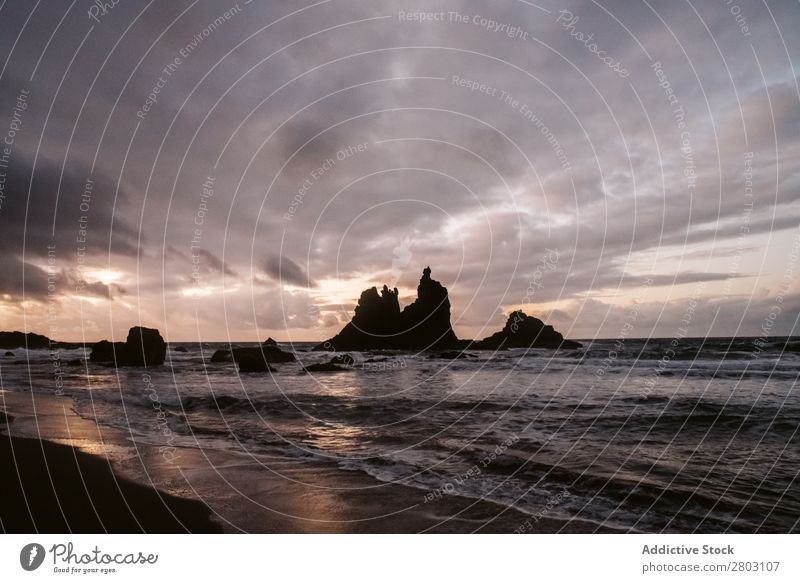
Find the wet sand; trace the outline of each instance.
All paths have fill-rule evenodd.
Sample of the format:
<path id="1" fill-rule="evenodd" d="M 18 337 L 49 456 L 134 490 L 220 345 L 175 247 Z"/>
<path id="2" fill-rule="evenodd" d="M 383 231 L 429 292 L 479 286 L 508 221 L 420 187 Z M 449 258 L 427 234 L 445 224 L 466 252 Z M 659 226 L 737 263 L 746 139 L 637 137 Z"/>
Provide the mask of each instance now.
<path id="1" fill-rule="evenodd" d="M 7 533 L 178 533 L 189 532 L 208 533 L 221 532 L 220 526 L 210 520 L 210 510 L 200 502 L 178 498 L 116 476 L 103 458 L 86 454 L 71 447 L 35 439 L 15 438 L 2 435 L 0 439 L 0 466 L 7 469 L 0 478 L 3 495 L 0 504 L 0 528 Z"/>
<path id="2" fill-rule="evenodd" d="M 0 430 L 13 436 L 0 439 L 0 463 L 15 470 L 2 476 L 4 496 L 0 503 L 3 529 L 9 532 L 137 532 L 214 532 L 305 533 L 467 533 L 471 532 L 512 533 L 528 521 L 526 532 L 596 532 L 596 525 L 586 522 L 557 520 L 544 517 L 535 522 L 529 515 L 489 502 L 448 495 L 426 503 L 424 490 L 381 482 L 361 472 L 344 470 L 333 463 L 252 455 L 243 447 L 237 454 L 213 449 L 179 448 L 169 456 L 162 455 L 157 444 L 146 444 L 132 434 L 99 426 L 74 414 L 71 399 L 48 395 L 0 392 L 0 406 L 15 419 L 9 425 L 0 420 Z"/>

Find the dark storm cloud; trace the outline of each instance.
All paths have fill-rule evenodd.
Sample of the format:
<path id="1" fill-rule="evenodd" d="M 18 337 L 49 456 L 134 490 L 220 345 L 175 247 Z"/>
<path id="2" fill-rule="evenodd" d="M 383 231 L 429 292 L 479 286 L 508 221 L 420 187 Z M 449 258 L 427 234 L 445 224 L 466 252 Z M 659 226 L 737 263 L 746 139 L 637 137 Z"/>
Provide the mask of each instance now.
<path id="1" fill-rule="evenodd" d="M 167 314 L 183 313 L 194 253 L 204 288 L 196 300 L 212 324 L 234 326 L 233 337 L 259 325 L 303 329 L 336 325 L 332 300 L 319 294 L 321 281 L 355 279 L 367 286 L 393 282 L 412 291 L 426 264 L 451 290 L 455 314 L 465 326 L 496 325 L 506 306 L 519 304 L 544 249 L 558 249 L 560 259 L 540 300 L 569 302 L 574 317 L 593 319 L 596 314 L 573 303 L 599 289 L 630 293 L 649 275 L 662 287 L 706 281 L 745 290 L 773 288 L 785 264 L 800 194 L 800 113 L 794 69 L 798 54 L 791 34 L 800 24 L 796 3 L 741 3 L 750 36 L 745 36 L 725 3 L 697 4 L 695 10 L 673 3 L 588 2 L 483 4 L 464 1 L 410 2 L 339 0 L 310 7 L 280 3 L 121 2 L 96 22 L 88 19 L 85 6 L 40 5 L 23 31 L 0 81 L 0 139 L 21 88 L 30 89 L 31 100 L 13 147 L 0 220 L 0 243 L 17 270 L 30 269 L 31 282 L 42 281 L 35 267 L 55 243 L 61 270 L 73 269 L 81 216 L 87 214 L 86 247 L 89 263 L 120 269 L 135 279 L 140 305 L 163 305 Z M 0 14 L 0 45 L 7 55 L 31 10 L 25 3 L 6 3 Z M 400 20 L 400 10 L 459 12 L 467 22 Z M 587 35 L 629 73 L 625 78 L 608 68 L 576 33 Z M 478 15 L 527 33 L 523 40 L 472 22 Z M 727 298 L 729 314 L 748 311 L 746 295 Z M 88 176 L 95 180 L 89 212 L 80 207 Z M 240 276 L 257 266 L 254 292 Z M 309 289 L 285 295 L 276 282 Z M 559 14 L 564 9 L 579 19 L 570 28 Z M 213 177 L 213 195 L 202 188 Z M 773 248 L 759 248 L 768 234 Z"/>
<path id="2" fill-rule="evenodd" d="M 23 261 L 13 256 L 2 256 L 0 260 L 0 272 L 4 273 L 0 281 L 0 298 L 6 301 L 20 301 L 25 300 L 42 301 L 49 298 L 56 302 L 63 296 L 89 296 L 107 299 L 113 299 L 128 292 L 124 287 L 116 285 L 109 286 L 98 281 L 87 281 L 80 272 L 74 269 L 59 269 L 55 265 L 51 266 L 46 263 L 42 266 Z"/>
<path id="3" fill-rule="evenodd" d="M 189 253 L 184 252 L 169 244 L 164 254 L 164 258 L 169 261 L 176 261 L 180 262 L 187 268 L 187 272 L 192 269 L 204 275 L 225 275 L 233 277 L 238 277 L 238 273 L 232 269 L 229 265 L 209 250 L 201 248 L 194 249 Z"/>
<path id="4" fill-rule="evenodd" d="M 5 185 L 6 196 L 0 215 L 0 244 L 6 252 L 38 256 L 46 256 L 48 245 L 55 245 L 57 255 L 73 257 L 79 247 L 89 254 L 106 255 L 112 254 L 134 256 L 140 252 L 138 230 L 125 219 L 114 213 L 114 207 L 123 207 L 128 196 L 125 186 L 119 187 L 99 173 L 92 174 L 89 169 L 76 166 L 63 167 L 56 161 L 40 157 L 34 169 L 25 152 L 14 152 L 14 163 L 7 173 Z"/>
<path id="5" fill-rule="evenodd" d="M 287 257 L 273 254 L 265 259 L 263 265 L 265 273 L 278 282 L 302 287 L 311 288 L 316 287 L 317 283 L 310 279 L 308 275 L 302 267 Z"/>

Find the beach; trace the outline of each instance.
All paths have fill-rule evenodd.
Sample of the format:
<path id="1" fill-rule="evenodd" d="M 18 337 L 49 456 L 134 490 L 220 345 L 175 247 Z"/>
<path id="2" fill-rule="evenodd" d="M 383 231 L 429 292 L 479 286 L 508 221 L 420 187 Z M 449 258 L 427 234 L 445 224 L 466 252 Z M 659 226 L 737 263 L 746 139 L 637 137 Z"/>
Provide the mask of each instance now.
<path id="1" fill-rule="evenodd" d="M 154 446 L 137 442 L 120 430 L 99 426 L 74 414 L 70 398 L 53 395 L 3 392 L 0 404 L 12 423 L 1 425 L 0 460 L 10 471 L 3 474 L 3 495 L 0 512 L 4 532 L 148 533 L 217 532 L 301 533 L 470 533 L 511 533 L 523 527 L 526 532 L 592 532 L 596 526 L 580 521 L 564 521 L 541 517 L 532 522 L 529 515 L 490 502 L 449 495 L 427 504 L 417 489 L 381 482 L 359 472 L 342 470 L 334 464 L 314 463 L 189 448 L 180 448 L 174 459 L 167 460 Z"/>
<path id="2" fill-rule="evenodd" d="M 667 362 L 670 340 L 629 340 L 621 347 L 615 341 L 595 341 L 579 350 L 477 351 L 462 359 L 394 351 L 352 352 L 353 363 L 333 372 L 309 372 L 305 369 L 331 359 L 306 344 L 284 345 L 298 360 L 276 364 L 271 372 L 241 373 L 235 363 L 210 361 L 223 344 L 185 344 L 171 348 L 164 365 L 118 367 L 85 361 L 83 348 L 62 349 L 57 375 L 47 350 L 29 350 L 2 361 L 2 408 L 15 419 L 6 428 L 13 438 L 44 440 L 48 459 L 69 459 L 73 469 L 55 490 L 82 480 L 103 493 L 113 490 L 114 476 L 150 490 L 139 502 L 155 516 L 169 516 L 169 504 L 159 500 L 158 492 L 197 504 L 190 513 L 196 522 L 174 519 L 141 528 L 133 519 L 113 529 L 207 532 L 211 527 L 232 533 L 357 533 L 478 532 L 513 533 L 616 532 L 645 533 L 796 532 L 799 505 L 795 492 L 798 434 L 795 384 L 798 357 L 778 340 L 752 359 L 752 340 L 686 340 Z M 24 488 L 43 489 L 48 483 L 40 446 L 21 441 L 20 474 Z M 77 451 L 90 456 L 86 468 L 103 468 L 103 472 L 74 469 Z M 25 507 L 19 491 L 16 500 L 3 499 L 6 508 Z M 128 512 L 118 495 L 111 516 Z M 49 510 L 32 509 L 35 519 L 55 514 Z M 102 531 L 99 519 L 85 528 Z"/>
<path id="3" fill-rule="evenodd" d="M 2 420 L 3 432 L 0 436 L 0 465 L 6 469 L 1 477 L 3 496 L 0 505 L 0 525 L 5 533 L 179 533 L 184 532 L 213 533 L 221 531 L 220 525 L 210 520 L 210 510 L 202 502 L 177 497 L 125 478 L 115 473 L 108 459 L 98 454 L 88 454 L 86 450 L 101 452 L 104 446 L 102 441 L 95 441 L 87 424 L 70 413 L 62 399 L 47 396 L 36 398 L 35 403 L 26 395 L 4 396 L 6 414 Z M 19 405 L 27 400 L 44 412 L 40 415 L 42 435 L 53 439 L 14 436 L 13 421 L 6 427 L 7 419 L 20 417 L 23 425 L 32 420 L 30 409 Z M 51 431 L 59 426 L 59 408 L 63 408 L 63 431 Z"/>

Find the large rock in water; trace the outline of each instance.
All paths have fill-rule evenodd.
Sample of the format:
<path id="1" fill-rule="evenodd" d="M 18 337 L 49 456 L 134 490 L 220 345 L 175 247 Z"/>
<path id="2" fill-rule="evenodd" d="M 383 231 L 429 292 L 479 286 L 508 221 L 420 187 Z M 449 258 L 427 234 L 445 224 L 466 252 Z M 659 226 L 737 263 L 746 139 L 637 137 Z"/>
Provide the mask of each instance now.
<path id="1" fill-rule="evenodd" d="M 214 363 L 225 362 L 230 362 L 232 359 L 232 355 L 230 350 L 219 349 L 215 351 L 211 357 L 210 362 Z"/>
<path id="2" fill-rule="evenodd" d="M 236 348 L 231 351 L 232 358 L 239 366 L 239 372 L 264 372 L 276 370 L 269 365 L 272 363 L 296 362 L 296 358 L 294 354 L 289 352 L 285 352 L 276 346 L 264 343 L 260 347 L 252 348 Z"/>
<path id="3" fill-rule="evenodd" d="M 447 289 L 430 277 L 431 271 L 428 266 L 424 271 L 417 289 L 417 299 L 400 311 L 397 288 L 390 290 L 385 284 L 380 292 L 374 287 L 362 292 L 352 320 L 341 332 L 329 340 L 316 346 L 314 350 L 342 351 L 346 350 L 399 349 L 415 350 L 454 347 L 459 342 L 450 324 L 450 305 Z"/>
<path id="4" fill-rule="evenodd" d="M 553 349 L 562 348 L 572 349 L 581 347 L 580 343 L 569 340 L 565 340 L 561 334 L 535 317 L 530 316 L 519 310 L 511 313 L 503 329 L 489 337 L 481 341 L 473 343 L 471 347 L 475 349 L 494 350 L 502 348 L 549 348 Z"/>
<path id="5" fill-rule="evenodd" d="M 157 329 L 153 329 L 141 327 L 132 327 L 129 332 L 125 343 L 120 342 L 112 343 L 105 340 L 99 342 L 94 345 L 89 359 L 94 362 L 114 362 L 119 366 L 151 366 L 163 364 L 166 356 L 167 345 Z"/>
<path id="6" fill-rule="evenodd" d="M 90 356 L 90 361 L 95 362 L 113 362 L 117 360 L 119 364 L 125 364 L 119 360 L 123 360 L 123 356 L 126 350 L 126 343 L 122 342 L 115 342 L 113 343 L 106 340 L 102 340 L 94 344 Z"/>
<path id="7" fill-rule="evenodd" d="M 289 352 L 285 352 L 275 345 L 270 343 L 269 339 L 259 347 L 233 348 L 229 350 L 225 349 L 221 349 L 214 352 L 209 362 L 215 363 L 226 362 L 224 363 L 234 362 L 238 364 L 240 372 L 265 372 L 275 370 L 268 365 L 271 363 L 278 363 L 293 362 L 297 360 L 294 354 Z"/>

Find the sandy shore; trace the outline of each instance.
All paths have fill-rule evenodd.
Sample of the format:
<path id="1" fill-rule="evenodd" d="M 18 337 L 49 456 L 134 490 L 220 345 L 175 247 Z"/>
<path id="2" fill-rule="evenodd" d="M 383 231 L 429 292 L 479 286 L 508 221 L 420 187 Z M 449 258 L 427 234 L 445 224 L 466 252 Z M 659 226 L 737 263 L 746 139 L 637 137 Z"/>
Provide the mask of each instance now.
<path id="1" fill-rule="evenodd" d="M 344 470 L 332 463 L 268 457 L 206 449 L 179 448 L 173 456 L 162 456 L 157 447 L 119 430 L 100 427 L 72 412 L 72 399 L 38 394 L 1 392 L 0 406 L 15 419 L 7 425 L 0 417 L 0 430 L 12 436 L 0 438 L 0 459 L 6 468 L 17 468 L 2 477 L 4 494 L 0 507 L 4 530 L 11 532 L 66 532 L 70 529 L 75 532 L 213 532 L 215 528 L 230 532 L 291 533 L 358 533 L 477 532 L 512 533 L 528 522 L 527 532 L 594 532 L 597 525 L 576 521 L 567 522 L 543 517 L 534 522 L 529 515 L 486 501 L 447 496 L 426 503 L 424 490 L 381 482 L 361 472 Z"/>
<path id="2" fill-rule="evenodd" d="M 14 435 L 14 424 L 19 418 L 23 429 L 31 419 L 23 400 L 31 402 L 30 395 L 11 395 L 0 418 L 0 467 L 5 468 L 0 477 L 0 530 L 7 533 L 103 533 L 147 533 L 221 532 L 221 527 L 210 519 L 210 511 L 202 502 L 176 497 L 124 478 L 114 473 L 108 460 L 101 456 L 89 454 L 79 448 L 34 437 L 19 437 Z M 50 415 L 59 404 L 57 398 L 41 404 Z M 77 417 L 69 411 L 65 418 L 65 428 L 70 417 Z M 77 441 L 86 441 L 90 436 L 83 433 Z M 42 429 L 46 429 L 52 422 L 46 419 Z"/>

